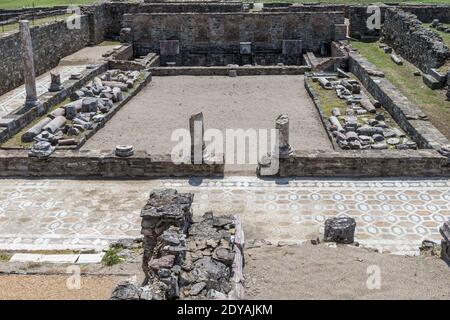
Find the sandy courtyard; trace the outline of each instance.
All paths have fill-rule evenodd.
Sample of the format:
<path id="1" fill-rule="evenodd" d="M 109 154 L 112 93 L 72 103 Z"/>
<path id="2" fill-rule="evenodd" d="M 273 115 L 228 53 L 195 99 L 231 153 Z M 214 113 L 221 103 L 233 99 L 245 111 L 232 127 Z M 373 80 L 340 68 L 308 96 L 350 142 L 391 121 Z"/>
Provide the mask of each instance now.
<path id="1" fill-rule="evenodd" d="M 104 128 L 87 141 L 83 149 L 92 149 L 111 150 L 118 144 L 132 144 L 136 150 L 145 150 L 151 153 L 169 153 L 176 144 L 170 140 L 172 132 L 179 128 L 188 129 L 189 117 L 194 113 L 203 112 L 205 121 L 205 129 L 241 129 L 273 129 L 276 117 L 282 113 L 288 114 L 290 121 L 290 140 L 293 147 L 298 150 L 324 150 L 331 149 L 331 145 L 315 108 L 303 85 L 304 76 L 244 76 L 235 78 L 218 76 L 201 77 L 189 76 L 173 76 L 171 77 L 154 77 L 151 83 L 113 117 Z"/>
<path id="2" fill-rule="evenodd" d="M 335 248 L 329 248 L 322 244 L 316 246 L 309 244 L 300 246 L 278 247 L 273 245 L 246 249 L 246 263 L 244 272 L 246 280 L 246 289 L 245 294 L 247 299 L 386 299 L 450 299 L 450 269 L 446 263 L 437 257 L 412 257 L 378 253 L 355 247 L 339 246 Z"/>

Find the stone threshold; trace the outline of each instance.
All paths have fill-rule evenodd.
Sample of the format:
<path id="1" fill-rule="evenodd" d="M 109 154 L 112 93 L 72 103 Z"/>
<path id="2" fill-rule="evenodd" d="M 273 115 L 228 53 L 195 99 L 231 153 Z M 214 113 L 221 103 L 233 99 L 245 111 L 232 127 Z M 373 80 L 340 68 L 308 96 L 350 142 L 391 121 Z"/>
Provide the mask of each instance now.
<path id="1" fill-rule="evenodd" d="M 150 70 L 154 76 L 174 76 L 178 75 L 199 76 L 229 76 L 230 71 L 236 71 L 237 76 L 269 75 L 301 75 L 311 70 L 310 66 L 232 66 L 216 66 L 208 67 L 180 66 L 178 67 L 153 67 L 148 69 Z"/>

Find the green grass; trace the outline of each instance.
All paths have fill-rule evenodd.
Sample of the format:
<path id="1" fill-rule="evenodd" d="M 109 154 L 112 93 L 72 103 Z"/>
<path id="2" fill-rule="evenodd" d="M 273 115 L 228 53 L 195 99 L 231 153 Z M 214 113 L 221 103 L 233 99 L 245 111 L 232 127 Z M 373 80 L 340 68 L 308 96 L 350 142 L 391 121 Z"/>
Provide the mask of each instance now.
<path id="1" fill-rule="evenodd" d="M 324 4 L 363 4 L 374 4 L 379 3 L 379 4 L 391 2 L 409 4 L 407 3 L 418 4 L 449 4 L 449 0 L 402 0 L 394 1 L 396 0 L 391 1 L 385 0 L 387 1 L 367 0 L 328 0 L 324 1 L 304 0 L 261 0 L 261 2 L 272 3 L 282 2 L 283 3 L 287 2 L 294 3 L 315 3 L 320 2 Z M 249 0 L 243 2 L 254 2 Z"/>
<path id="2" fill-rule="evenodd" d="M 445 33 L 447 32 L 440 31 L 435 28 L 430 27 L 430 24 L 426 23 L 424 23 L 423 26 L 436 33 L 442 37 L 444 43 L 449 47 L 450 47 L 450 33 Z M 446 28 L 450 28 L 450 24 L 444 24 L 448 27 Z"/>
<path id="3" fill-rule="evenodd" d="M 30 23 L 31 27 L 36 26 L 42 25 L 48 23 L 59 21 L 63 20 L 72 15 L 70 14 L 66 14 L 62 15 L 59 15 L 42 18 L 37 19 L 33 20 L 30 20 Z M 0 32 L 8 32 L 15 31 L 19 30 L 19 24 L 17 23 L 12 23 L 10 24 L 4 25 L 0 27 Z"/>
<path id="4" fill-rule="evenodd" d="M 118 264 L 124 260 L 117 254 L 123 249 L 119 248 L 110 248 L 105 254 L 102 260 L 102 264 L 105 266 L 112 266 Z"/>
<path id="5" fill-rule="evenodd" d="M 10 259 L 12 255 L 8 253 L 4 252 L 0 252 L 0 261 L 3 262 L 8 262 Z"/>
<path id="6" fill-rule="evenodd" d="M 95 0 L 0 0 L 0 9 L 11 9 L 27 7 L 48 7 L 62 5 L 71 5 L 71 4 L 75 5 L 90 4 L 95 2 Z"/>
<path id="7" fill-rule="evenodd" d="M 389 54 L 385 54 L 383 50 L 378 46 L 379 42 L 373 43 L 366 43 L 353 41 L 352 46 L 356 49 L 379 69 L 385 73 L 385 77 L 403 94 L 412 102 L 418 105 L 428 116 L 433 125 L 438 129 L 450 140 L 450 101 L 446 101 L 444 90 L 431 90 L 424 84 L 421 76 L 413 76 L 417 68 L 405 60 L 403 65 L 399 66 L 392 62 Z"/>
<path id="8" fill-rule="evenodd" d="M 65 100 L 59 103 L 52 107 L 43 115 L 35 119 L 29 124 L 13 136 L 0 145 L 1 147 L 10 148 L 24 148 L 26 149 L 31 147 L 34 143 L 34 141 L 32 142 L 22 142 L 21 138 L 24 133 L 26 132 L 36 124 L 43 119 L 50 113 L 56 109 L 65 105 L 66 104 L 70 103 L 70 98 L 66 98 Z"/>

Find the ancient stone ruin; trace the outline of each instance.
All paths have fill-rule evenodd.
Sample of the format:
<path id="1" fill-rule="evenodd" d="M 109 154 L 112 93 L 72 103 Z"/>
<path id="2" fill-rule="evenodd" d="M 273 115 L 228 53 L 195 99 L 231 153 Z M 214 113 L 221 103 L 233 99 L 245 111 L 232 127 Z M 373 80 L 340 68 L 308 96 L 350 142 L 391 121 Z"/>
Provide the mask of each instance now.
<path id="1" fill-rule="evenodd" d="M 146 205 L 141 211 L 144 254 L 142 266 L 146 279 L 142 286 L 128 282 L 119 284 L 113 293 L 111 299 L 128 300 L 205 299 L 241 299 L 243 295 L 243 255 L 244 243 L 243 232 L 238 216 L 214 216 L 212 212 L 207 212 L 201 217 L 192 217 L 191 207 L 193 199 L 193 194 L 183 194 L 171 189 L 152 191 Z"/>

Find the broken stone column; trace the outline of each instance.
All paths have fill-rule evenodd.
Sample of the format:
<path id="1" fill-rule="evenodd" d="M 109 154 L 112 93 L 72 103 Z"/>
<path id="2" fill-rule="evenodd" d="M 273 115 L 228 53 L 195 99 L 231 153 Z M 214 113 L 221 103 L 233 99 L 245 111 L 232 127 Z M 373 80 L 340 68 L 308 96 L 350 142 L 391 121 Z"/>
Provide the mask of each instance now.
<path id="1" fill-rule="evenodd" d="M 450 263 L 450 221 L 446 221 L 440 228 L 440 232 L 443 237 L 441 241 L 441 258 L 446 261 Z"/>
<path id="2" fill-rule="evenodd" d="M 36 85 L 35 67 L 34 64 L 33 51 L 31 35 L 29 25 L 29 21 L 25 20 L 19 21 L 21 38 L 21 52 L 23 68 L 26 93 L 25 107 L 30 108 L 37 107 L 41 107 L 42 105 L 38 99 Z"/>
<path id="3" fill-rule="evenodd" d="M 191 116 L 189 120 L 189 125 L 191 141 L 191 161 L 195 164 L 203 164 L 203 159 L 204 151 L 206 147 L 204 141 L 204 122 L 203 113 L 200 112 Z"/>
<path id="4" fill-rule="evenodd" d="M 293 153 L 293 150 L 289 143 L 289 119 L 287 115 L 283 114 L 276 119 L 276 129 L 278 132 L 278 156 L 281 158 L 287 157 Z"/>
<path id="5" fill-rule="evenodd" d="M 52 120 L 51 118 L 47 117 L 40 121 L 31 128 L 26 132 L 23 134 L 21 138 L 22 142 L 32 142 L 35 137 L 41 133 L 45 126 L 49 124 Z"/>
<path id="6" fill-rule="evenodd" d="M 51 79 L 51 83 L 49 88 L 49 92 L 57 92 L 63 90 L 64 87 L 62 86 L 60 73 L 56 73 L 52 72 L 50 73 Z"/>
<path id="7" fill-rule="evenodd" d="M 336 116 L 331 116 L 329 119 L 329 121 L 333 127 L 334 129 L 335 127 L 336 131 L 344 133 L 345 131 L 340 122 Z"/>
<path id="8" fill-rule="evenodd" d="M 192 221 L 192 212 L 191 207 L 193 200 L 193 194 L 187 193 L 179 193 L 173 189 L 166 189 L 162 190 L 154 190 L 150 195 L 146 205 L 141 211 L 142 223 L 142 230 L 141 232 L 144 236 L 143 244 L 144 248 L 143 263 L 142 268 L 148 280 L 151 275 L 151 270 L 149 263 L 154 254 L 155 249 L 158 237 L 162 235 L 167 230 L 172 226 L 178 227 L 184 233 L 186 233 Z"/>
<path id="9" fill-rule="evenodd" d="M 354 241 L 354 236 L 356 225 L 355 219 L 348 217 L 333 217 L 335 218 L 330 218 L 325 221 L 324 236 L 324 241 L 329 242 L 333 242 L 345 244 L 352 244 Z"/>

